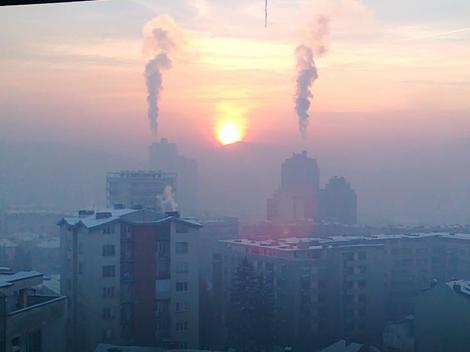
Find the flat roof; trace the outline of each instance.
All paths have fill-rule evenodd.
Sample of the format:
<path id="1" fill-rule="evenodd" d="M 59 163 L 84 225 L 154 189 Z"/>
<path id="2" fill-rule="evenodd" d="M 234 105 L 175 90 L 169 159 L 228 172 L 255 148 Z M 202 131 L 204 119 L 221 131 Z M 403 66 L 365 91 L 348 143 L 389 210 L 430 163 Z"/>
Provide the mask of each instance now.
<path id="1" fill-rule="evenodd" d="M 384 234 L 375 235 L 353 236 L 347 236 L 343 235 L 315 238 L 305 238 L 291 237 L 279 239 L 267 240 L 236 239 L 226 240 L 220 240 L 220 242 L 236 245 L 255 247 L 276 249 L 282 251 L 297 251 L 317 249 L 332 247 L 359 247 L 380 245 L 377 241 L 383 242 L 391 240 L 412 240 L 437 237 L 442 238 L 448 238 L 464 240 L 470 240 L 470 234 L 453 234 L 441 232 L 434 233 L 416 233 L 388 235 Z"/>

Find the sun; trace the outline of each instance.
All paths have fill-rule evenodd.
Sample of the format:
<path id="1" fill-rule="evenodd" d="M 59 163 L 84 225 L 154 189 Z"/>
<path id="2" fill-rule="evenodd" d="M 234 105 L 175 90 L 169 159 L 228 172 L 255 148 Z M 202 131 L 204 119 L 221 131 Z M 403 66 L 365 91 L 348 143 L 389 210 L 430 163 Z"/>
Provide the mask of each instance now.
<path id="1" fill-rule="evenodd" d="M 219 125 L 216 132 L 217 134 L 217 138 L 220 143 L 224 145 L 230 144 L 241 141 L 243 138 L 243 130 L 242 126 L 234 121 L 225 121 Z"/>

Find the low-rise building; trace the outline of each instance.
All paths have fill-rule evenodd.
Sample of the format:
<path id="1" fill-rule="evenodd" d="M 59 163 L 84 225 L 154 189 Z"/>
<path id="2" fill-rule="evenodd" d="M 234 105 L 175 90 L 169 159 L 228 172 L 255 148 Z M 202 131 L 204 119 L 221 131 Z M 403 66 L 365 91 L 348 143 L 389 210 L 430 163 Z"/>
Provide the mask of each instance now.
<path id="1" fill-rule="evenodd" d="M 454 280 L 448 282 L 434 285 L 420 294 L 416 299 L 414 328 L 415 338 L 415 352 L 427 352 L 431 351 L 436 352 L 463 352 L 470 351 L 470 336 L 469 332 L 470 324 L 470 281 L 466 280 Z"/>
<path id="2" fill-rule="evenodd" d="M 14 273 L 4 272 L 0 273 L 0 350 L 8 352 L 31 351 L 45 351 L 66 352 L 65 339 L 66 297 L 62 296 L 40 294 L 38 288 L 43 282 L 43 274 L 32 271 Z"/>

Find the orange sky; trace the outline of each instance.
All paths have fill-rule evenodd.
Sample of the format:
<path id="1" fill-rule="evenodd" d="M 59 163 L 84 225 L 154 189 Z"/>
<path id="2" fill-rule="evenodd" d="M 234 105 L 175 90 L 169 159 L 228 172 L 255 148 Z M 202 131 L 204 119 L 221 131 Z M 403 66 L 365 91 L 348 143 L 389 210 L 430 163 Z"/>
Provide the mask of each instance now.
<path id="1" fill-rule="evenodd" d="M 317 14 L 324 14 L 331 19 L 330 49 L 327 55 L 316 60 L 320 76 L 314 84 L 309 141 L 317 135 L 335 134 L 335 127 L 345 123 L 342 117 L 332 121 L 330 113 L 348 113 L 381 119 L 392 125 L 401 120 L 411 130 L 419 130 L 423 118 L 434 119 L 429 125 L 436 126 L 435 134 L 454 121 L 451 116 L 444 120 L 436 112 L 448 111 L 465 112 L 470 110 L 470 32 L 458 22 L 395 23 L 383 20 L 364 4 L 354 0 L 337 0 L 334 5 L 327 1 L 302 2 L 296 6 L 276 1 L 271 5 L 268 29 L 264 27 L 260 6 L 244 2 L 232 12 L 212 5 L 210 1 L 185 1 L 167 9 L 170 17 L 174 17 L 184 39 L 172 69 L 164 72 L 159 126 L 160 134 L 208 145 L 214 144 L 214 126 L 226 117 L 219 107 L 224 106 L 236 111 L 246 130 L 246 138 L 251 141 L 270 142 L 274 139 L 298 143 L 298 128 L 293 106 L 295 87 L 295 61 L 292 50 L 300 43 L 309 43 L 309 26 Z M 28 38 L 25 33 L 35 31 L 47 10 L 34 8 L 7 10 L 36 20 L 17 27 L 7 22 L 1 25 L 11 32 L 18 54 L 3 55 L 0 85 L 0 101 L 7 111 L 0 119 L 6 130 L 26 133 L 17 120 L 22 117 L 31 128 L 28 133 L 39 138 L 45 138 L 55 131 L 55 138 L 89 139 L 94 142 L 102 133 L 115 140 L 127 136 L 138 143 L 151 140 L 147 121 L 143 69 L 147 58 L 142 54 L 142 33 L 144 25 L 161 11 L 150 2 L 134 1 L 129 3 L 139 7 L 147 20 L 139 22 L 133 18 L 134 30 L 127 35 L 106 35 L 107 28 L 92 27 L 86 36 L 81 32 L 71 37 L 57 35 L 66 24 L 58 22 L 39 42 Z M 347 131 L 363 131 L 376 123 L 365 119 L 351 117 Z M 178 11 L 192 8 L 193 14 L 178 20 Z M 377 128 L 376 133 L 388 133 Z M 78 10 L 87 5 L 77 5 Z"/>

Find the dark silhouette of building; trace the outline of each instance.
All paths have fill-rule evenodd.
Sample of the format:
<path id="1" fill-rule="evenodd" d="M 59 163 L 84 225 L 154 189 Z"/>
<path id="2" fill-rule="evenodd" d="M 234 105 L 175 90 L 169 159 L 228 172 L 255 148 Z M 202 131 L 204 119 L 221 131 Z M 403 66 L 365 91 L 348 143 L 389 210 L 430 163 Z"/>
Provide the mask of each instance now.
<path id="1" fill-rule="evenodd" d="M 345 178 L 336 176 L 331 178 L 325 188 L 320 191 L 320 216 L 321 220 L 334 222 L 344 224 L 355 224 L 357 221 L 357 197 L 355 192 Z"/>
<path id="2" fill-rule="evenodd" d="M 294 153 L 294 154 L 282 164 L 281 173 L 281 186 L 267 202 L 267 216 L 268 220 L 279 223 L 285 223 L 308 220 L 315 220 L 317 212 L 317 202 L 319 190 L 320 171 L 315 159 L 308 157 L 307 152 Z"/>
<path id="3" fill-rule="evenodd" d="M 274 224 L 309 224 L 307 228 L 312 229 L 312 223 L 326 222 L 348 225 L 357 224 L 357 198 L 355 192 L 344 177 L 332 177 L 324 189 L 320 190 L 320 170 L 315 159 L 308 157 L 306 150 L 300 153 L 294 153 L 291 158 L 284 161 L 281 168 L 281 186 L 267 201 L 267 220 Z"/>

